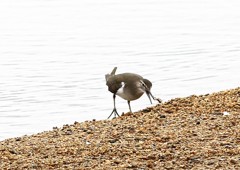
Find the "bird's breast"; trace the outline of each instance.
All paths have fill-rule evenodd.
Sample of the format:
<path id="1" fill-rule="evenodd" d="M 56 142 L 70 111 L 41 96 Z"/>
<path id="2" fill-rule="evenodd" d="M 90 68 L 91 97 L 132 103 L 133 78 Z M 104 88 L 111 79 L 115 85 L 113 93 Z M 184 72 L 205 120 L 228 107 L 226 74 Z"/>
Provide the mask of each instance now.
<path id="1" fill-rule="evenodd" d="M 122 85 L 121 83 L 122 86 L 117 90 L 116 96 L 117 95 L 126 100 L 130 101 L 135 100 L 139 98 L 143 95 L 145 91 L 144 91 L 136 86 L 136 85 L 133 86 L 125 84 L 122 81 Z"/>

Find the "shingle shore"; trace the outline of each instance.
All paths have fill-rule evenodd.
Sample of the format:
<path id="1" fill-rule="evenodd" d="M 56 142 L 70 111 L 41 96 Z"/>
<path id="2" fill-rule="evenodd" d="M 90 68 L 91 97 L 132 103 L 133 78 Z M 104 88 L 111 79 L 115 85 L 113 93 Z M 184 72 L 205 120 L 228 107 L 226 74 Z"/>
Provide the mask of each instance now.
<path id="1" fill-rule="evenodd" d="M 76 122 L 72 125 L 65 125 L 61 128 L 55 128 L 51 131 L 47 131 L 33 135 L 7 139 L 0 142 L 0 169 L 170 169 L 240 169 L 240 88 L 236 88 L 211 94 L 197 96 L 193 95 L 185 98 L 176 98 L 162 104 L 157 105 L 132 114 L 128 113 L 122 116 L 112 120 L 92 121 L 88 121 L 81 123 Z"/>

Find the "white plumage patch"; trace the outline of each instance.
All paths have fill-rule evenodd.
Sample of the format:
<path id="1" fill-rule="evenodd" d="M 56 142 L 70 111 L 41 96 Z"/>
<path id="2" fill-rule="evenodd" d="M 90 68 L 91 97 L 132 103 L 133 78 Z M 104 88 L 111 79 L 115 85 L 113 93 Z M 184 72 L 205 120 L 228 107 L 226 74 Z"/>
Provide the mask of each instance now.
<path id="1" fill-rule="evenodd" d="M 121 82 L 121 86 L 122 84 L 121 88 L 118 89 L 116 94 L 124 99 L 126 99 L 127 101 L 128 97 L 124 92 L 125 83 L 123 82 Z"/>

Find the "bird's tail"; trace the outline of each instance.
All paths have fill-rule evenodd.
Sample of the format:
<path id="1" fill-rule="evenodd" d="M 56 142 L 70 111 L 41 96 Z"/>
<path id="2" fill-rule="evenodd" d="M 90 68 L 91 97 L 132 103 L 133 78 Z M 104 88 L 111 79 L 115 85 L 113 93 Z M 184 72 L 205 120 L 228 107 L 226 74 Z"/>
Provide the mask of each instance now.
<path id="1" fill-rule="evenodd" d="M 115 73 L 117 69 L 117 67 L 114 67 L 114 68 L 110 74 L 107 74 L 105 75 L 106 83 L 110 77 L 115 75 Z"/>

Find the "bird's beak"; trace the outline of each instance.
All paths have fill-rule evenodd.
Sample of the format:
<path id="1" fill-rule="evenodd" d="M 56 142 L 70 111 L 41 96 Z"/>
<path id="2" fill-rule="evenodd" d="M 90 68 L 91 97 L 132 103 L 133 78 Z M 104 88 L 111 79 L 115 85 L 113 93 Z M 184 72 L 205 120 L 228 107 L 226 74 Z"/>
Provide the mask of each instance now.
<path id="1" fill-rule="evenodd" d="M 152 96 L 151 92 L 147 91 L 146 92 L 146 93 L 149 99 L 151 104 L 152 104 L 151 96 Z"/>

